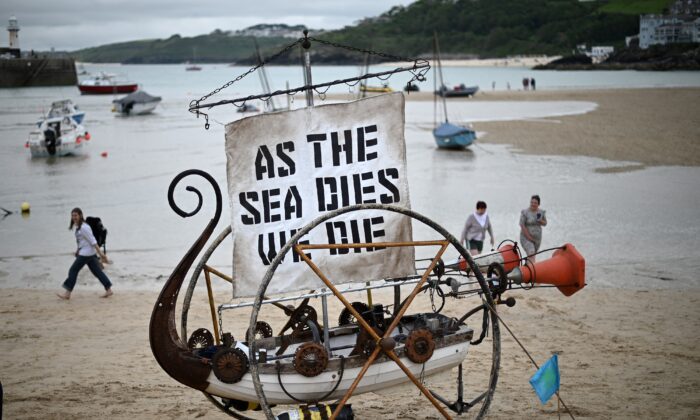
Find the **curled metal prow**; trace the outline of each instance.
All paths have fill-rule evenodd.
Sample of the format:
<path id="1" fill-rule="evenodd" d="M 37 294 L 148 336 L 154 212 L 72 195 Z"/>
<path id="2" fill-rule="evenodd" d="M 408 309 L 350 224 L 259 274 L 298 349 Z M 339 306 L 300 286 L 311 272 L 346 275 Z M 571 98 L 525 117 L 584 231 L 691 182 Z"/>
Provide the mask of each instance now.
<path id="1" fill-rule="evenodd" d="M 204 246 L 210 237 L 220 218 L 222 209 L 222 195 L 218 185 L 212 176 L 202 170 L 191 169 L 182 172 L 175 177 L 168 188 L 168 200 L 171 207 L 180 217 L 190 217 L 198 213 L 202 206 L 203 200 L 202 195 L 195 187 L 187 186 L 186 190 L 193 192 L 198 196 L 198 204 L 195 210 L 190 212 L 183 211 L 174 201 L 173 195 L 175 187 L 184 178 L 190 175 L 198 175 L 204 178 L 211 184 L 216 196 L 216 209 L 215 214 L 199 237 L 183 257 L 166 282 L 154 306 L 149 327 L 149 337 L 152 351 L 159 365 L 172 377 L 183 384 L 203 391 L 208 385 L 207 379 L 210 372 L 210 367 L 198 358 L 194 357 L 183 339 L 179 337 L 175 322 L 175 310 L 178 294 L 187 273 Z"/>

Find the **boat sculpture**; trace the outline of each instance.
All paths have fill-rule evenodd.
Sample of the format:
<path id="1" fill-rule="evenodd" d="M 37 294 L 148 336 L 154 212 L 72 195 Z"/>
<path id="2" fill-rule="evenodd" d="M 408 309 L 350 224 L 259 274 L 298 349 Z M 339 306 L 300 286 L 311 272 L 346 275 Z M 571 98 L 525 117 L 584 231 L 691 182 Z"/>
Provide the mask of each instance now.
<path id="1" fill-rule="evenodd" d="M 68 116 L 74 120 L 77 124 L 81 124 L 86 112 L 78 110 L 78 106 L 74 104 L 70 99 L 65 99 L 67 100 L 56 101 L 51 104 L 51 108 L 44 118 L 39 119 L 36 126 L 40 126 L 46 118 L 52 119 L 57 118 L 61 118 L 65 116 Z"/>
<path id="2" fill-rule="evenodd" d="M 441 63 L 439 45 L 436 32 L 434 35 L 434 61 L 437 65 L 437 75 L 434 79 L 434 84 L 440 83 L 441 89 L 435 91 L 434 99 L 436 104 L 435 108 L 436 112 L 435 118 L 436 122 L 436 126 L 433 131 L 433 135 L 436 143 L 439 148 L 450 149 L 462 149 L 471 145 L 476 139 L 476 133 L 472 127 L 450 123 L 448 118 L 446 97 L 449 96 L 444 94 L 444 82 Z M 441 102 L 443 111 L 444 121 L 437 125 L 437 102 L 439 97 Z"/>
<path id="3" fill-rule="evenodd" d="M 369 392 L 383 392 L 403 384 L 414 385 L 444 418 L 475 411 L 480 418 L 487 413 L 497 383 L 500 359 L 500 334 L 497 304 L 514 305 L 516 300 L 503 296 L 512 289 L 528 290 L 536 283 L 559 287 L 567 296 L 585 287 L 585 261 L 571 243 L 558 248 L 552 257 L 532 266 L 521 256 L 516 243 L 505 243 L 494 253 L 473 257 L 448 230 L 409 208 L 403 145 L 403 94 L 397 93 L 352 102 L 254 116 L 235 121 L 226 128 L 231 221 L 204 250 L 220 221 L 223 199 L 219 186 L 211 174 L 192 168 L 175 176 L 166 193 L 170 206 L 180 217 L 195 217 L 203 207 L 203 194 L 192 184 L 185 188 L 196 196 L 195 209 L 187 212 L 175 202 L 175 192 L 186 177 L 203 177 L 215 196 L 214 215 L 166 281 L 153 308 L 148 334 L 154 357 L 165 372 L 179 382 L 200 391 L 219 409 L 238 419 L 245 419 L 244 410 L 260 410 L 271 420 L 275 405 L 332 403 L 331 420 L 348 413 L 350 398 Z M 364 127 L 362 136 L 377 156 L 369 161 L 360 158 L 361 166 L 396 164 L 394 202 L 385 195 L 381 203 L 335 204 L 307 220 L 304 225 L 280 237 L 280 247 L 262 248 L 267 232 L 252 241 L 248 237 L 267 230 L 281 213 L 251 213 L 258 186 L 268 198 L 279 195 L 263 188 L 268 185 L 278 188 L 293 179 L 300 180 L 298 197 L 308 198 L 308 174 L 336 173 L 327 161 L 303 162 L 297 167 L 271 167 L 264 151 L 273 139 L 300 139 L 273 149 L 290 165 L 293 150 L 307 156 L 316 150 L 302 133 L 333 123 L 331 116 L 347 121 L 375 121 L 379 124 Z M 188 335 L 188 316 L 194 292 L 202 273 L 206 283 L 212 330 L 200 325 Z M 463 363 L 471 346 L 486 345 L 479 364 L 490 365 L 488 380 L 481 388 L 465 387 Z M 211 266 L 208 259 L 226 239 L 234 241 L 234 276 L 229 276 Z M 217 306 L 214 301 L 211 281 L 212 275 L 232 283 L 235 299 Z M 439 373 L 453 377 L 455 400 L 432 388 L 426 378 Z M 234 330 L 224 323 L 224 314 L 231 312 L 235 320 L 251 311 L 247 330 Z M 261 308 L 278 311 L 284 320 L 276 330 L 262 318 Z M 176 304 L 190 270 L 192 274 L 182 301 L 180 332 L 176 325 Z M 372 300 L 371 291 L 385 288 L 394 292 L 390 302 Z M 429 231 L 427 240 L 413 240 L 411 224 L 421 224 Z M 329 298 L 335 298 L 343 307 L 336 321 L 329 316 Z M 413 310 L 411 305 L 420 299 L 429 299 L 429 310 Z M 290 194 L 284 205 L 290 215 L 302 210 L 290 204 Z M 211 109 L 210 104 L 194 102 L 189 110 Z M 415 259 L 418 248 L 432 256 L 426 259 Z M 366 301 L 351 298 L 366 292 Z M 382 273 L 379 277 L 365 278 L 367 273 Z M 311 135 L 315 142 L 323 141 L 320 134 Z M 340 241 L 333 231 L 347 234 Z M 348 161 L 350 171 L 359 162 Z M 386 142 L 374 142 L 380 134 Z"/>
<path id="4" fill-rule="evenodd" d="M 138 88 L 138 84 L 130 81 L 120 81 L 116 79 L 116 76 L 105 73 L 101 73 L 94 78 L 83 80 L 77 84 L 81 94 L 118 94 L 135 92 Z"/>
<path id="5" fill-rule="evenodd" d="M 73 119 L 68 116 L 49 118 L 44 119 L 38 128 L 30 132 L 28 140 L 25 145 L 29 150 L 32 157 L 35 158 L 61 156 L 66 156 L 71 155 L 75 156 L 83 154 L 87 143 L 90 139 L 90 135 L 82 125 L 76 123 Z"/>
<path id="6" fill-rule="evenodd" d="M 122 116 L 144 115 L 152 112 L 161 101 L 161 97 L 154 96 L 150 95 L 144 91 L 140 90 L 119 99 L 113 100 L 113 111 Z"/>

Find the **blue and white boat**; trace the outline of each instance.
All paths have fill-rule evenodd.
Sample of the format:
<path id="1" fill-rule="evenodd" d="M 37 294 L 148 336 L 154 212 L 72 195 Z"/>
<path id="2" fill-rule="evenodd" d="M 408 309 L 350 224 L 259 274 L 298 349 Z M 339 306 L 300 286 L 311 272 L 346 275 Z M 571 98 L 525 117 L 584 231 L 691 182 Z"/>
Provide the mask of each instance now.
<path id="1" fill-rule="evenodd" d="M 77 124 L 81 124 L 85 114 L 85 112 L 79 110 L 77 106 L 69 99 L 57 101 L 52 103 L 49 111 L 46 116 L 37 121 L 37 126 L 40 127 L 45 119 L 52 119 L 61 118 L 67 116 L 71 118 Z"/>
<path id="2" fill-rule="evenodd" d="M 434 79 L 436 85 L 439 79 L 441 89 L 434 89 L 434 100 L 437 101 L 439 97 L 443 106 L 444 122 L 437 124 L 437 111 L 435 121 L 436 128 L 432 131 L 438 148 L 453 149 L 461 149 L 470 146 L 476 139 L 476 132 L 469 126 L 457 125 L 449 122 L 447 112 L 446 95 L 442 94 L 444 86 L 437 35 L 435 32 L 434 37 L 434 63 L 436 63 L 437 75 Z"/>

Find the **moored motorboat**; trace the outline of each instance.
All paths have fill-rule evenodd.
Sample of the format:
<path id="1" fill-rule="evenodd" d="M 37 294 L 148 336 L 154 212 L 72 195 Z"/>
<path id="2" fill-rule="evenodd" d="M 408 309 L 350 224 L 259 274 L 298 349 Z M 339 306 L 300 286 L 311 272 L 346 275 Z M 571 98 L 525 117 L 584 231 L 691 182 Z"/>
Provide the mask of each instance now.
<path id="1" fill-rule="evenodd" d="M 83 80 L 77 84 L 81 94 L 114 94 L 135 92 L 138 88 L 138 84 L 130 81 L 118 81 L 114 75 L 105 73 L 101 73 L 94 78 Z"/>
<path id="2" fill-rule="evenodd" d="M 113 100 L 114 108 L 113 106 L 113 111 L 123 116 L 148 114 L 154 110 L 156 106 L 160 103 L 161 97 L 152 96 L 141 90 L 119 99 Z"/>
<path id="3" fill-rule="evenodd" d="M 57 118 L 61 118 L 65 116 L 68 116 L 74 120 L 77 124 L 81 124 L 85 114 L 85 112 L 79 110 L 77 105 L 76 105 L 69 99 L 56 101 L 51 104 L 51 107 L 45 118 L 42 118 L 37 121 L 37 125 L 39 128 L 46 118 L 52 119 Z"/>
<path id="4" fill-rule="evenodd" d="M 28 140 L 24 146 L 29 149 L 32 157 L 46 157 L 75 155 L 79 155 L 83 154 L 85 145 L 90 139 L 90 135 L 82 125 L 78 124 L 68 116 L 44 119 L 39 128 L 30 132 Z"/>
<path id="5" fill-rule="evenodd" d="M 467 86 L 462 83 L 462 84 L 455 86 L 451 89 L 444 85 L 441 85 L 440 89 L 436 90 L 436 94 L 443 97 L 468 97 L 472 96 L 478 92 L 479 88 L 478 86 Z"/>

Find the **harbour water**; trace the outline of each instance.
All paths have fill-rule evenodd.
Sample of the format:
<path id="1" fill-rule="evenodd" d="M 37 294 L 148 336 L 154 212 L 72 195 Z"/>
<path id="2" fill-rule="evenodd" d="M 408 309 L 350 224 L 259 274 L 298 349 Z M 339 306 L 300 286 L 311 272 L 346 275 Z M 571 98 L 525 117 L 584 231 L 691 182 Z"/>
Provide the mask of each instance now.
<path id="1" fill-rule="evenodd" d="M 16 212 L 0 221 L 0 287 L 57 288 L 64 279 L 74 251 L 74 236 L 68 229 L 70 210 L 79 205 L 87 214 L 101 217 L 108 229 L 107 250 L 114 263 L 107 270 L 119 289 L 157 289 L 212 215 L 211 198 L 206 200 L 201 217 L 182 219 L 169 209 L 166 193 L 171 179 L 182 170 L 197 168 L 211 172 L 225 193 L 226 175 L 223 124 L 242 116 L 231 106 L 213 110 L 210 130 L 204 130 L 204 121 L 187 112 L 187 105 L 248 69 L 221 65 L 203 65 L 202 72 L 185 72 L 183 65 L 142 66 L 84 65 L 89 72 L 104 71 L 121 74 L 140 83 L 148 93 L 164 97 L 153 115 L 120 119 L 111 112 L 112 96 L 80 96 L 76 87 L 0 89 L 0 206 Z M 655 167 L 627 173 L 599 173 L 596 169 L 625 164 L 586 157 L 545 157 L 521 154 L 505 146 L 480 144 L 459 153 L 436 149 L 430 131 L 432 127 L 432 102 L 408 102 L 406 108 L 406 139 L 412 208 L 438 222 L 456 235 L 477 200 L 487 200 L 497 239 L 518 239 L 518 211 L 528 205 L 530 194 L 539 193 L 550 222 L 545 231 L 544 248 L 573 242 L 588 260 L 588 281 L 592 286 L 681 287 L 698 286 L 696 254 L 700 244 L 700 193 L 695 186 L 700 176 L 700 167 Z M 700 86 L 700 76 L 691 72 L 536 72 L 520 68 L 445 68 L 446 80 L 463 81 L 490 90 L 492 80 L 501 91 L 509 81 L 514 90 L 522 77 L 536 77 L 538 89 Z M 29 131 L 52 101 L 71 98 L 86 114 L 84 123 L 92 135 L 86 157 L 32 160 L 24 146 Z M 461 122 L 535 118 L 591 112 L 597 104 L 589 102 L 459 102 L 451 103 L 450 110 Z M 300 68 L 272 67 L 267 71 L 275 89 L 301 85 L 302 76 Z M 223 100 L 259 92 L 259 80 L 252 74 L 214 98 Z M 315 67 L 313 81 L 322 82 L 358 75 L 356 67 Z M 230 243 L 214 255 L 211 262 L 225 273 L 231 271 Z M 25 218 L 17 212 L 24 201 L 31 203 L 31 214 Z M 192 194 L 181 190 L 176 196 L 185 203 L 194 204 Z M 79 282 L 91 288 L 100 287 L 88 273 Z M 397 90 L 407 79 L 398 75 L 388 81 Z M 346 85 L 328 92 L 353 96 Z M 416 226 L 416 236 L 426 239 L 431 234 L 425 229 Z M 303 94 L 294 96 L 292 107 L 303 107 Z M 204 183 L 194 182 L 206 196 L 210 189 Z M 220 230 L 230 217 L 225 205 Z M 431 78 L 420 87 L 431 91 Z"/>

